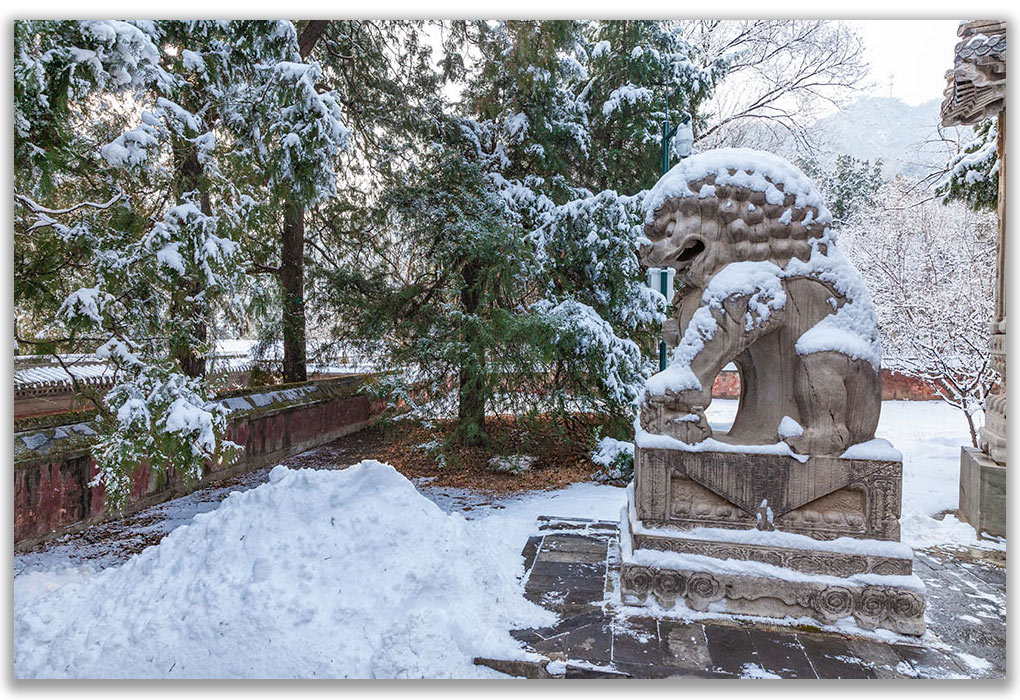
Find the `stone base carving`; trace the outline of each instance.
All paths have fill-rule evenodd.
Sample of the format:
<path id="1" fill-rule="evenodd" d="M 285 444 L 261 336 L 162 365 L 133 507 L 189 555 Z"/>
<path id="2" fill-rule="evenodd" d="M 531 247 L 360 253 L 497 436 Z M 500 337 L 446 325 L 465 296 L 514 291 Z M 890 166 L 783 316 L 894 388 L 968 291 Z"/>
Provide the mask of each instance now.
<path id="1" fill-rule="evenodd" d="M 959 508 L 960 518 L 975 527 L 979 533 L 983 532 L 996 536 L 1006 537 L 1006 465 L 994 462 L 985 452 L 969 447 L 963 447 L 961 451 L 961 460 Z"/>
<path id="2" fill-rule="evenodd" d="M 646 605 L 652 601 L 668 609 L 681 602 L 693 610 L 771 617 L 807 617 L 827 625 L 851 617 L 860 627 L 886 629 L 903 634 L 920 635 L 925 632 L 924 611 L 926 603 L 923 583 L 910 573 L 911 559 L 750 545 L 745 542 L 704 541 L 688 538 L 653 537 L 636 532 L 626 509 L 621 524 L 621 595 L 624 605 Z"/>
<path id="3" fill-rule="evenodd" d="M 792 456 L 727 452 L 694 452 L 674 449 L 638 448 L 635 454 L 636 517 L 647 526 L 706 527 L 745 529 L 757 526 L 762 510 L 771 515 L 768 529 L 804 534 L 819 540 L 849 537 L 898 541 L 901 497 L 902 462 L 812 456 L 802 463 Z"/>
<path id="4" fill-rule="evenodd" d="M 848 617 L 864 628 L 881 628 L 912 635 L 924 634 L 925 585 L 912 573 L 913 551 L 899 542 L 902 464 L 899 460 L 849 459 L 813 456 L 802 462 L 793 456 L 638 447 L 635 454 L 635 479 L 621 523 L 621 591 L 624 604 L 644 604 L 652 600 L 667 608 L 681 601 L 692 609 L 771 617 L 809 617 L 827 625 Z M 890 447 L 874 454 L 897 455 Z"/>

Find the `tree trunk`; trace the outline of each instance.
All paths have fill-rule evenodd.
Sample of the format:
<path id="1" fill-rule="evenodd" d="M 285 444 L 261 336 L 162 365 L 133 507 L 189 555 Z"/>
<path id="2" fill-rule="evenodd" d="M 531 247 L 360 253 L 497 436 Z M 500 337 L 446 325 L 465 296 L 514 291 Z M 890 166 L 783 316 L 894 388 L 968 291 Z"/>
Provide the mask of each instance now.
<path id="1" fill-rule="evenodd" d="M 171 318 L 176 323 L 184 322 L 187 333 L 198 344 L 205 344 L 208 338 L 206 308 L 192 306 L 194 316 L 189 317 L 186 308 L 185 297 L 195 298 L 204 290 L 204 282 L 198 278 L 184 278 L 171 299 Z M 198 160 L 197 148 L 194 144 L 188 143 L 181 149 L 175 149 L 175 159 L 178 171 L 178 200 L 185 193 L 199 190 L 202 167 Z M 178 362 L 183 372 L 190 377 L 204 377 L 206 372 L 206 362 L 204 357 L 195 352 L 194 344 L 182 338 L 172 345 L 171 354 Z M 201 191 L 199 204 L 202 211 L 207 216 L 211 215 L 211 202 L 207 191 Z"/>
<path id="2" fill-rule="evenodd" d="M 304 207 L 289 201 L 285 203 L 281 261 L 279 272 L 279 278 L 283 294 L 282 316 L 283 348 L 283 377 L 285 382 L 302 382 L 307 380 L 306 357 L 306 323 L 303 294 L 304 224 Z"/>
<path id="3" fill-rule="evenodd" d="M 305 206 L 289 198 L 284 204 L 284 217 L 279 278 L 282 289 L 283 375 L 284 382 L 302 382 L 307 380 L 306 349 L 306 322 L 304 302 L 304 224 Z M 302 60 L 308 56 L 329 25 L 329 20 L 311 20 L 305 24 L 298 39 L 299 52 Z"/>
<path id="4" fill-rule="evenodd" d="M 485 428 L 485 405 L 486 401 L 485 380 L 485 350 L 480 341 L 480 331 L 477 316 L 480 307 L 481 293 L 478 282 L 480 270 L 476 263 L 467 263 L 462 270 L 463 286 L 461 290 L 461 303 L 463 312 L 466 316 L 463 327 L 463 340 L 466 346 L 466 353 L 462 356 L 459 371 L 458 412 L 458 429 L 461 443 L 469 445 L 480 445 L 486 441 Z"/>
<path id="5" fill-rule="evenodd" d="M 206 360 L 204 356 L 197 353 L 192 343 L 180 343 L 172 351 L 173 356 L 177 359 L 183 373 L 190 377 L 204 377 L 206 373 Z M 194 318 L 184 321 L 190 325 L 189 334 L 197 344 L 205 344 L 208 339 L 208 333 L 206 321 L 203 314 L 198 313 Z M 180 308 L 183 304 L 183 295 L 194 297 L 203 290 L 203 284 L 194 280 L 188 280 L 185 287 L 175 297 L 173 306 Z M 180 318 L 175 313 L 173 318 Z"/>
<path id="6" fill-rule="evenodd" d="M 309 20 L 302 29 L 298 41 L 300 55 L 302 59 L 306 58 L 325 31 L 331 20 Z"/>
<path id="7" fill-rule="evenodd" d="M 964 410 L 967 420 L 973 448 L 979 448 L 978 434 L 973 415 L 967 411 Z"/>

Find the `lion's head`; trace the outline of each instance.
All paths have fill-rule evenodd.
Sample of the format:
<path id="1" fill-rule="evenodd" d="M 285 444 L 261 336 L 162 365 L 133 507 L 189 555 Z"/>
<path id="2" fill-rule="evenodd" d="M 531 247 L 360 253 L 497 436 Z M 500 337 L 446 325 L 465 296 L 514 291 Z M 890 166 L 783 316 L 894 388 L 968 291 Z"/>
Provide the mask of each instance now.
<path id="1" fill-rule="evenodd" d="M 824 255 L 831 216 L 807 178 L 791 164 L 773 155 L 746 149 L 719 149 L 689 157 L 664 176 L 646 198 L 645 237 L 649 240 L 640 248 L 639 257 L 643 265 L 650 267 L 673 267 L 677 272 L 677 279 L 689 289 L 703 289 L 714 274 L 731 262 L 769 260 L 783 268 L 794 257 L 807 261 L 815 247 Z"/>

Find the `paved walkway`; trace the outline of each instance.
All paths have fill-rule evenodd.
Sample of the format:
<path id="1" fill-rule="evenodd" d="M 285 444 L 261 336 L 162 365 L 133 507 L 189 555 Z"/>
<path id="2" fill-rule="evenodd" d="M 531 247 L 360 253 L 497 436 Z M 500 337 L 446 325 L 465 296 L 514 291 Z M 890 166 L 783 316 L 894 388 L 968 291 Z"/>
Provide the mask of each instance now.
<path id="1" fill-rule="evenodd" d="M 918 639 L 886 632 L 844 633 L 808 626 L 788 627 L 750 618 L 672 611 L 676 618 L 651 617 L 643 608 L 626 607 L 614 602 L 619 573 L 617 523 L 543 517 L 525 548 L 527 598 L 562 615 L 560 623 L 551 628 L 518 630 L 513 634 L 535 651 L 556 662 L 550 666 L 534 665 L 531 676 L 597 677 L 910 678 L 1004 678 L 1006 661 L 1005 566 L 985 559 L 988 553 L 934 551 L 918 552 L 915 570 L 928 586 L 928 633 Z"/>

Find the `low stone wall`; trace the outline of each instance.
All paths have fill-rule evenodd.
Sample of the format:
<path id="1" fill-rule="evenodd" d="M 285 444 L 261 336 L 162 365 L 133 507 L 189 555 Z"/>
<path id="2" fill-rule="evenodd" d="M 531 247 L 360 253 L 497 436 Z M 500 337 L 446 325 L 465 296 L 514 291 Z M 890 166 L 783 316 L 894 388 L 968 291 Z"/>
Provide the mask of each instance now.
<path id="1" fill-rule="evenodd" d="M 201 480 L 187 485 L 178 474 L 160 478 L 143 463 L 135 470 L 127 513 L 191 492 L 206 484 L 269 465 L 367 426 L 381 413 L 382 404 L 359 392 L 371 375 L 361 375 L 229 393 L 220 399 L 232 412 L 226 437 L 245 448 L 233 464 L 209 470 Z M 14 436 L 14 542 L 17 550 L 107 517 L 104 488 L 88 486 L 97 469 L 90 450 L 96 434 L 89 421 L 59 424 L 59 417 L 38 420 L 34 427 L 23 426 Z"/>
<path id="2" fill-rule="evenodd" d="M 940 398 L 928 383 L 915 377 L 910 377 L 884 368 L 881 372 L 882 382 L 882 400 L 936 400 Z M 716 377 L 712 390 L 712 398 L 740 399 L 740 384 L 739 373 L 735 370 L 724 370 Z"/>
<path id="3" fill-rule="evenodd" d="M 939 400 L 940 398 L 930 384 L 918 378 L 905 375 L 889 370 L 882 370 L 882 400 Z"/>
<path id="4" fill-rule="evenodd" d="M 77 393 L 71 383 L 67 381 L 33 385 L 20 385 L 16 383 L 14 393 L 14 419 L 83 410 L 92 405 L 90 401 Z M 250 371 L 246 369 L 226 373 L 225 380 L 228 387 L 237 387 L 246 386 L 249 380 Z M 113 387 L 112 377 L 92 378 L 87 384 L 89 390 L 96 390 L 101 394 Z"/>
<path id="5" fill-rule="evenodd" d="M 713 384 L 712 393 L 712 398 L 735 399 L 739 399 L 741 387 L 739 373 L 734 370 L 723 370 L 716 378 Z"/>

